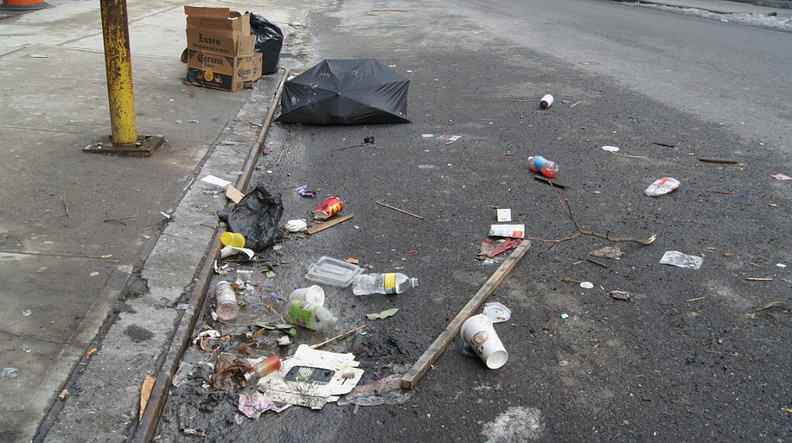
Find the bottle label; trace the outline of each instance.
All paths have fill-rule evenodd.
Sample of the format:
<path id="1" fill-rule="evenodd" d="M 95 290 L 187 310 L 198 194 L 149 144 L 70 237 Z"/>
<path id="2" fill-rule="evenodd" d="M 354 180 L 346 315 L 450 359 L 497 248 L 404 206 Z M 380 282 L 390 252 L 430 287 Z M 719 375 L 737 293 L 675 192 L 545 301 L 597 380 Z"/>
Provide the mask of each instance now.
<path id="1" fill-rule="evenodd" d="M 290 322 L 307 328 L 317 307 L 308 302 L 302 301 L 294 301 L 289 306 Z"/>
<path id="2" fill-rule="evenodd" d="M 538 172 L 542 171 L 543 166 L 549 161 L 540 156 L 536 156 L 531 166 L 531 169 L 536 172 Z"/>
<path id="3" fill-rule="evenodd" d="M 396 273 L 384 273 L 384 284 L 385 294 L 397 294 L 396 281 Z"/>

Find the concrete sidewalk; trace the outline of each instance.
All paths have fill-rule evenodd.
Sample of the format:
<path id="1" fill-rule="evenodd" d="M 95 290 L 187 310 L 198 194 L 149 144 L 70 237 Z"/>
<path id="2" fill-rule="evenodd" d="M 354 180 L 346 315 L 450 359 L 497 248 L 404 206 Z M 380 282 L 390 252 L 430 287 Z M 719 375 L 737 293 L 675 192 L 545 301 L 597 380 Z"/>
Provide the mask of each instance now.
<path id="1" fill-rule="evenodd" d="M 4 191 L 0 197 L 0 295 L 5 304 L 0 320 L 4 351 L 0 357 L 0 441 L 88 441 L 125 441 L 136 422 L 139 391 L 144 375 L 154 375 L 181 313 L 178 307 L 208 247 L 217 223 L 216 211 L 226 203 L 216 188 L 196 179 L 210 173 L 235 182 L 259 131 L 283 72 L 263 77 L 252 90 L 231 93 L 185 85 L 180 55 L 186 44 L 184 2 L 129 0 L 128 8 L 138 135 L 163 135 L 167 142 L 148 158 L 129 158 L 83 153 L 81 148 L 111 135 L 99 4 L 95 1 L 59 1 L 54 7 L 4 18 L 0 23 L 0 184 Z M 203 1 L 194 5 L 229 7 L 234 10 L 257 12 L 280 26 L 288 36 L 305 25 L 306 9 L 293 2 L 256 3 Z M 283 55 L 280 67 L 295 62 Z"/>

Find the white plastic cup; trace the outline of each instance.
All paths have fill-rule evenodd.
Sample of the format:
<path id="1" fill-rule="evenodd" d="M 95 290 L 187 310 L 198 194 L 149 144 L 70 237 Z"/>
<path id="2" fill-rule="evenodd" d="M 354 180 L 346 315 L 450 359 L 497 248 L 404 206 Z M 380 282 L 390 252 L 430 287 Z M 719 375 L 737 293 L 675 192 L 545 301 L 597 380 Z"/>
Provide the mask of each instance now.
<path id="1" fill-rule="evenodd" d="M 312 285 L 312 286 L 296 289 L 288 297 L 289 301 L 294 301 L 296 300 L 309 302 L 311 304 L 317 306 L 323 306 L 325 299 L 325 294 L 323 288 L 317 285 Z"/>
<path id="2" fill-rule="evenodd" d="M 479 314 L 471 317 L 462 325 L 461 334 L 463 338 L 483 361 L 489 369 L 497 369 L 503 366 L 508 359 L 508 354 L 497 334 L 493 326 L 492 320 L 487 315 Z"/>

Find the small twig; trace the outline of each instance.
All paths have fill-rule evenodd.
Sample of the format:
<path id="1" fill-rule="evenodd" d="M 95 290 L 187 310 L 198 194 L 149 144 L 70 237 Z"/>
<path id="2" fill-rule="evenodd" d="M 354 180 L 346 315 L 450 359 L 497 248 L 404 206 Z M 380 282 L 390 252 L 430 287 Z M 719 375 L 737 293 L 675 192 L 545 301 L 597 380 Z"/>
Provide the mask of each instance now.
<path id="1" fill-rule="evenodd" d="M 773 281 L 773 278 L 771 277 L 748 277 L 744 279 L 747 281 L 762 281 L 764 282 L 769 281 Z"/>
<path id="2" fill-rule="evenodd" d="M 591 259 L 587 259 L 588 262 L 598 265 L 604 268 L 609 268 L 609 264 L 604 263 Z"/>
<path id="3" fill-rule="evenodd" d="M 713 190 L 709 192 L 719 194 L 728 195 L 732 195 L 735 193 L 731 191 L 725 191 Z"/>
<path id="4" fill-rule="evenodd" d="M 117 223 L 125 226 L 128 225 L 121 220 L 126 220 L 131 219 L 137 217 L 135 216 L 127 216 L 129 217 L 125 217 L 118 219 L 107 219 L 103 220 L 103 222 L 108 223 Z"/>
<path id="5" fill-rule="evenodd" d="M 63 216 L 69 217 L 70 218 L 71 216 L 69 210 L 69 208 L 68 203 L 66 199 L 65 193 L 61 195 L 61 200 L 64 207 L 64 210 L 65 212 Z"/>
<path id="6" fill-rule="evenodd" d="M 631 155 L 625 154 L 621 154 L 616 152 L 610 151 L 608 151 L 612 154 L 620 157 L 638 159 L 645 159 L 649 157 L 647 156 Z"/>
<path id="7" fill-rule="evenodd" d="M 303 231 L 307 234 L 311 235 L 329 228 L 346 221 L 354 217 L 354 214 L 350 214 L 342 216 L 332 219 L 320 225 L 313 226 Z"/>
<path id="8" fill-rule="evenodd" d="M 692 302 L 700 301 L 706 298 L 707 297 L 702 296 L 702 297 L 687 299 L 684 301 L 689 303 Z"/>
<path id="9" fill-rule="evenodd" d="M 657 142 L 653 142 L 652 144 L 665 147 L 675 147 L 675 145 L 668 144 L 664 143 Z"/>
<path id="10" fill-rule="evenodd" d="M 727 159 L 711 158 L 699 158 L 697 159 L 701 162 L 709 163 L 730 164 L 739 164 L 739 162 L 734 160 Z"/>
<path id="11" fill-rule="evenodd" d="M 656 234 L 652 234 L 648 239 L 641 239 L 629 237 L 611 237 L 609 233 L 604 234 L 590 230 L 584 230 L 580 225 L 576 218 L 569 202 L 561 193 L 551 181 L 550 184 L 554 192 L 565 213 L 575 227 L 576 233 L 566 237 L 558 239 L 544 239 L 533 237 L 527 237 L 527 239 L 551 244 L 551 246 L 539 254 L 541 255 L 554 249 L 560 243 L 567 241 L 573 240 L 584 235 L 600 238 L 613 242 L 632 242 L 644 245 L 650 245 L 656 240 Z"/>
<path id="12" fill-rule="evenodd" d="M 535 179 L 559 188 L 566 188 L 567 186 L 563 184 L 559 183 L 554 180 L 551 180 L 545 177 L 537 175 L 535 175 L 534 178 Z"/>
<path id="13" fill-rule="evenodd" d="M 328 339 L 324 341 L 310 346 L 311 349 L 316 349 L 325 345 L 331 342 L 344 337 L 353 333 L 361 329 L 366 327 L 366 325 L 362 325 L 355 328 L 334 337 Z"/>
<path id="14" fill-rule="evenodd" d="M 379 201 L 375 201 L 376 204 L 380 205 L 404 214 L 423 220 L 425 218 L 424 217 L 401 209 L 387 204 L 383 202 Z"/>

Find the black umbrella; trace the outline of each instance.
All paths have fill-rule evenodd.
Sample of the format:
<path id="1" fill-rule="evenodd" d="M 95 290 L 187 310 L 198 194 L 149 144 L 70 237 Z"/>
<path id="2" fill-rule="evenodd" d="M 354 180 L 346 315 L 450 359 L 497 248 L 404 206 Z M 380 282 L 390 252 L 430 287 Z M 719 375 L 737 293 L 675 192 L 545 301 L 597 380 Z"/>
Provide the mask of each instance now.
<path id="1" fill-rule="evenodd" d="M 338 124 L 343 125 L 389 123 L 410 123 L 406 116 L 408 80 L 385 66 L 375 59 L 337 59 L 323 61 L 285 83 L 281 103 L 281 114 L 276 121 L 284 123 L 298 123 L 322 125 Z"/>

